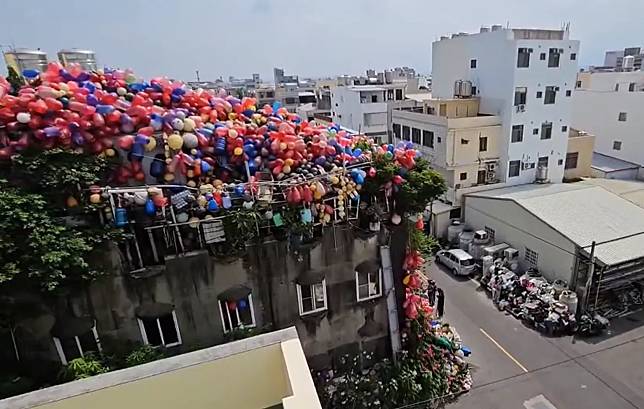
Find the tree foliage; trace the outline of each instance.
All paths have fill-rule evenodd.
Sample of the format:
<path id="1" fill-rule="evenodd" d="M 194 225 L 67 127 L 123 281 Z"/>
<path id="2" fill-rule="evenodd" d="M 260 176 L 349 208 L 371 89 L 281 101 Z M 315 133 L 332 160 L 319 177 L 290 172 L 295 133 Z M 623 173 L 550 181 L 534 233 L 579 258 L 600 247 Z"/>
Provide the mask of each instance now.
<path id="1" fill-rule="evenodd" d="M 407 172 L 405 176 L 406 181 L 401 186 L 399 197 L 407 211 L 413 213 L 421 213 L 429 203 L 437 198 L 446 191 L 446 187 L 444 179 L 439 173 L 431 168 L 428 162 L 422 159 L 418 159 L 415 167 Z"/>

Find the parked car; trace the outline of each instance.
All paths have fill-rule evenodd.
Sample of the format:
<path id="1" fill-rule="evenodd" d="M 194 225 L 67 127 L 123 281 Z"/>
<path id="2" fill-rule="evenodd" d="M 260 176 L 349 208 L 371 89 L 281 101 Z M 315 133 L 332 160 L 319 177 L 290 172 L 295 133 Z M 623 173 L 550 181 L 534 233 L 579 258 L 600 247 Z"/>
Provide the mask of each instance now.
<path id="1" fill-rule="evenodd" d="M 441 250 L 437 252 L 436 257 L 437 262 L 445 266 L 455 275 L 467 276 L 471 274 L 475 271 L 476 267 L 475 261 L 473 257 L 462 249 L 452 249 L 448 250 Z"/>

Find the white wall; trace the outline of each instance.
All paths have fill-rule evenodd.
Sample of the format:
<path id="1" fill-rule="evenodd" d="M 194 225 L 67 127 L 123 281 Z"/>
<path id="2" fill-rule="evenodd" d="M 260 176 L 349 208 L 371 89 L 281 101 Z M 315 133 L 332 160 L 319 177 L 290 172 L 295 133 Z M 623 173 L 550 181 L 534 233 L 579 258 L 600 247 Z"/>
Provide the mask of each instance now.
<path id="1" fill-rule="evenodd" d="M 383 97 L 383 91 L 363 91 L 345 86 L 337 86 L 331 92 L 331 108 L 333 121 L 353 130 L 365 133 L 386 135 L 388 127 L 387 118 L 388 106 Z M 379 102 L 371 103 L 371 95 L 377 95 Z M 361 103 L 361 91 L 366 99 L 366 103 Z"/>
<path id="2" fill-rule="evenodd" d="M 575 265 L 575 247 L 573 243 L 513 201 L 497 199 L 466 196 L 464 200 L 464 217 L 467 226 L 476 229 L 483 229 L 487 226 L 495 230 L 495 243 L 505 242 L 519 251 L 521 268 L 525 269 L 530 266 L 524 262 L 526 247 L 538 253 L 538 270 L 549 280 L 561 279 L 570 283 Z"/>
<path id="3" fill-rule="evenodd" d="M 567 145 L 567 132 L 560 131 L 562 126 L 570 126 L 571 97 L 565 97 L 565 91 L 574 89 L 578 61 L 579 42 L 570 40 L 514 40 L 514 32 L 510 29 L 440 40 L 433 43 L 432 54 L 433 96 L 441 98 L 452 98 L 455 80 L 469 80 L 476 87 L 481 101 L 480 112 L 501 116 L 503 125 L 502 135 L 503 139 L 501 153 L 500 173 L 508 184 L 521 184 L 534 182 L 537 158 L 541 156 L 549 156 L 549 177 L 552 182 L 562 182 Z M 535 163 L 535 168 L 521 171 L 519 176 L 507 179 L 509 160 L 518 160 Z M 515 87 L 528 87 L 526 111 L 517 113 L 513 105 Z M 560 48 L 564 50 L 558 68 L 547 68 L 548 48 Z M 529 68 L 517 68 L 518 48 L 533 48 Z M 541 124 L 547 121 L 553 124 L 552 139 L 541 140 L 539 135 L 532 135 L 533 128 L 541 128 Z M 544 106 L 545 86 L 560 86 L 555 104 Z M 524 142 L 510 144 L 512 125 L 524 124 Z M 477 68 L 470 68 L 471 59 L 477 59 Z M 546 61 L 540 60 L 540 52 L 546 52 Z M 570 60 L 570 53 L 578 54 L 576 60 Z M 541 99 L 536 98 L 537 90 L 544 93 Z"/>
<path id="4" fill-rule="evenodd" d="M 629 83 L 634 82 L 638 85 L 644 83 L 644 73 L 640 72 L 622 73 L 598 73 L 586 74 L 590 80 L 584 81 L 584 88 L 575 90 L 573 107 L 572 124 L 574 128 L 586 131 L 596 136 L 594 151 L 641 165 L 644 165 L 644 145 L 643 141 L 644 119 L 644 92 L 640 91 L 629 92 Z M 618 121 L 619 112 L 626 112 L 627 117 L 625 122 Z M 622 141 L 621 150 L 613 150 L 614 141 Z M 615 91 L 616 83 L 620 84 L 619 91 Z"/>

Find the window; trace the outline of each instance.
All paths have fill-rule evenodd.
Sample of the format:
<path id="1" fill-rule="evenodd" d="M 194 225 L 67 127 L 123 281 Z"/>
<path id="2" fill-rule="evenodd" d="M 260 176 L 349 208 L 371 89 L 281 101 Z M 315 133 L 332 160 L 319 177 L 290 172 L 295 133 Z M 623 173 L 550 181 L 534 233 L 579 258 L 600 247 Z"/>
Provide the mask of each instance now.
<path id="1" fill-rule="evenodd" d="M 402 139 L 408 141 L 410 140 L 410 130 L 409 126 L 402 125 Z"/>
<path id="2" fill-rule="evenodd" d="M 486 183 L 488 178 L 487 177 L 487 171 L 484 169 L 482 169 L 478 171 L 477 176 L 477 185 L 487 184 Z"/>
<path id="3" fill-rule="evenodd" d="M 464 138 L 461 138 L 461 144 L 463 145 L 467 145 L 469 142 L 469 140 Z"/>
<path id="4" fill-rule="evenodd" d="M 444 117 L 448 116 L 447 115 L 447 104 L 440 104 L 439 107 L 439 116 Z"/>
<path id="5" fill-rule="evenodd" d="M 559 67 L 560 54 L 559 49 L 555 48 L 551 48 L 549 49 L 548 62 L 548 67 L 551 68 Z"/>
<path id="6" fill-rule="evenodd" d="M 512 127 L 512 131 L 511 142 L 513 143 L 518 142 L 522 142 L 523 140 L 523 130 L 524 126 L 522 125 L 513 125 Z"/>
<path id="7" fill-rule="evenodd" d="M 635 85 L 637 84 L 633 83 L 629 83 L 629 92 L 634 92 L 635 90 Z"/>
<path id="8" fill-rule="evenodd" d="M 577 81 L 576 84 L 576 88 L 581 88 L 582 84 L 582 81 Z"/>
<path id="9" fill-rule="evenodd" d="M 395 99 L 398 100 L 402 100 L 403 98 L 403 90 L 401 89 L 396 89 L 395 92 Z"/>
<path id="10" fill-rule="evenodd" d="M 477 95 L 477 88 L 476 86 L 472 86 L 471 90 L 472 94 L 473 95 Z"/>
<path id="11" fill-rule="evenodd" d="M 363 272 L 355 271 L 356 289 L 356 293 L 357 301 L 364 301 L 376 298 L 382 296 L 382 269 L 375 271 Z"/>
<path id="12" fill-rule="evenodd" d="M 485 226 L 484 229 L 487 233 L 489 238 L 490 238 L 493 243 L 495 239 L 495 230 L 487 226 Z"/>
<path id="13" fill-rule="evenodd" d="M 614 141 L 613 144 L 613 150 L 621 150 L 622 144 L 622 142 L 620 141 Z"/>
<path id="14" fill-rule="evenodd" d="M 388 89 L 387 92 L 387 100 L 394 100 L 394 90 L 392 89 Z"/>
<path id="15" fill-rule="evenodd" d="M 508 177 L 514 177 L 519 176 L 520 170 L 520 161 L 518 160 L 514 160 L 509 162 L 509 166 Z"/>
<path id="16" fill-rule="evenodd" d="M 219 299 L 219 308 L 221 320 L 222 320 L 224 333 L 227 333 L 238 328 L 251 328 L 256 326 L 254 310 L 252 300 L 252 294 L 248 293 L 248 295 L 236 300 Z"/>
<path id="17" fill-rule="evenodd" d="M 573 169 L 577 168 L 578 162 L 578 152 L 570 152 L 572 153 L 567 153 L 566 158 L 565 165 L 565 169 Z"/>
<path id="18" fill-rule="evenodd" d="M 546 59 L 546 53 L 540 53 L 540 60 L 545 61 Z"/>
<path id="19" fill-rule="evenodd" d="M 392 126 L 393 127 L 393 131 L 394 137 L 400 139 L 401 137 L 401 125 L 399 124 L 394 123 Z"/>
<path id="20" fill-rule="evenodd" d="M 159 346 L 170 347 L 179 345 L 182 343 L 175 311 L 155 318 L 138 318 L 139 325 L 144 344 L 155 346 Z"/>
<path id="21" fill-rule="evenodd" d="M 529 67 L 530 57 L 530 50 L 527 48 L 518 48 L 517 68 L 525 68 Z"/>
<path id="22" fill-rule="evenodd" d="M 475 59 L 471 59 L 470 62 L 470 68 L 474 69 L 477 68 L 477 60 Z"/>
<path id="23" fill-rule="evenodd" d="M 541 91 L 537 91 L 536 95 L 536 99 L 537 97 L 538 99 L 542 98 L 543 94 L 543 92 Z"/>
<path id="24" fill-rule="evenodd" d="M 526 105 L 527 95 L 527 88 L 525 87 L 517 87 L 516 89 L 515 87 L 514 102 L 514 106 L 522 105 Z"/>
<path id="25" fill-rule="evenodd" d="M 565 92 L 566 97 L 571 97 L 572 93 L 572 91 L 570 90 L 566 90 L 566 94 Z"/>
<path id="26" fill-rule="evenodd" d="M 570 60 L 574 60 L 572 61 L 576 60 L 576 53 L 571 53 L 570 56 Z"/>
<path id="27" fill-rule="evenodd" d="M 480 137 L 479 140 L 479 152 L 483 152 L 487 151 L 488 147 L 488 138 L 486 137 Z"/>
<path id="28" fill-rule="evenodd" d="M 377 103 L 378 101 L 378 96 L 376 95 L 372 95 L 371 98 L 371 102 L 373 103 Z"/>
<path id="29" fill-rule="evenodd" d="M 564 126 L 561 127 L 561 131 L 563 132 L 567 132 L 568 128 L 565 124 Z"/>
<path id="30" fill-rule="evenodd" d="M 284 99 L 285 104 L 294 104 L 298 102 L 298 99 L 296 98 L 288 97 Z"/>
<path id="31" fill-rule="evenodd" d="M 318 283 L 302 285 L 296 283 L 298 300 L 299 312 L 301 316 L 313 313 L 327 310 L 326 280 L 324 279 Z"/>
<path id="32" fill-rule="evenodd" d="M 616 83 L 615 86 L 614 90 L 617 92 L 619 91 L 619 83 Z"/>
<path id="33" fill-rule="evenodd" d="M 538 135 L 539 133 L 539 128 L 533 128 L 533 135 Z"/>
<path id="34" fill-rule="evenodd" d="M 544 122 L 541 127 L 541 135 L 540 139 L 544 140 L 549 139 L 551 139 L 552 135 L 552 123 L 550 122 Z"/>
<path id="35" fill-rule="evenodd" d="M 538 160 L 537 167 L 543 167 L 547 168 L 549 163 L 549 157 L 547 156 L 543 156 L 545 157 L 539 157 Z"/>
<path id="36" fill-rule="evenodd" d="M 627 119 L 627 113 L 625 112 L 620 112 L 618 115 L 618 121 L 623 122 L 625 122 Z"/>
<path id="37" fill-rule="evenodd" d="M 441 143 L 442 142 L 442 138 L 441 137 L 437 137 L 437 143 Z"/>
<path id="38" fill-rule="evenodd" d="M 412 128 L 412 142 L 416 144 L 421 144 L 421 130 L 417 128 Z"/>
<path id="39" fill-rule="evenodd" d="M 58 354 L 62 364 L 67 365 L 71 360 L 83 357 L 88 353 L 92 352 L 97 353 L 102 350 L 95 326 L 91 330 L 81 335 L 61 338 L 53 337 L 53 340 Z"/>
<path id="40" fill-rule="evenodd" d="M 434 146 L 434 135 L 433 131 L 431 131 L 423 130 L 423 146 L 425 146 L 433 148 Z"/>
<path id="41" fill-rule="evenodd" d="M 538 253 L 526 247 L 525 250 L 525 255 L 524 259 L 526 263 L 532 266 L 537 267 L 538 259 Z"/>
<path id="42" fill-rule="evenodd" d="M 563 165 L 563 159 L 558 159 L 558 166 L 559 166 Z"/>
<path id="43" fill-rule="evenodd" d="M 553 86 L 547 86 L 546 88 L 545 95 L 544 104 L 554 104 L 556 99 L 556 93 L 557 87 Z"/>
<path id="44" fill-rule="evenodd" d="M 462 172 L 461 174 L 460 172 L 459 179 L 462 181 L 467 180 L 467 172 Z"/>

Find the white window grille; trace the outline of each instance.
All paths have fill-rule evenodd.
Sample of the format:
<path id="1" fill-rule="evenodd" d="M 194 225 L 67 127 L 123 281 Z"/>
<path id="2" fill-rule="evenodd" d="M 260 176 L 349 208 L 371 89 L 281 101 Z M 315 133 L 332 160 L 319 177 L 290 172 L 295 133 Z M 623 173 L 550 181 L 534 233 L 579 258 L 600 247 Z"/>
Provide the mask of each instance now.
<path id="1" fill-rule="evenodd" d="M 378 269 L 377 271 L 369 272 L 362 272 L 355 271 L 356 293 L 357 301 L 364 301 L 373 299 L 382 296 L 382 269 Z"/>
<path id="2" fill-rule="evenodd" d="M 308 285 L 304 285 L 296 284 L 299 312 L 301 316 L 313 313 L 327 310 L 327 304 L 326 281 L 324 278 L 321 282 Z"/>
<path id="3" fill-rule="evenodd" d="M 538 261 L 538 253 L 526 247 L 525 252 L 525 256 L 524 258 L 526 262 L 532 266 L 537 267 Z"/>
<path id="4" fill-rule="evenodd" d="M 95 352 L 101 352 L 102 350 L 98 335 L 95 327 L 86 333 L 81 335 L 61 338 L 57 337 L 52 337 L 58 354 L 62 364 L 66 365 L 73 359 L 84 357 L 86 353 Z"/>
<path id="5" fill-rule="evenodd" d="M 235 301 L 227 300 L 219 300 L 219 306 L 220 318 L 222 319 L 224 334 L 236 329 L 252 328 L 256 326 L 256 322 L 252 298 L 252 294 L 248 294 L 248 296 Z"/>

